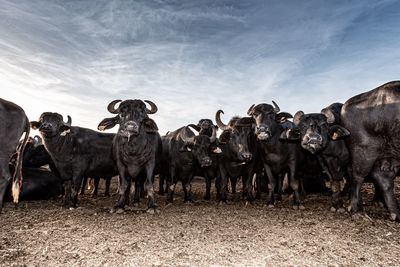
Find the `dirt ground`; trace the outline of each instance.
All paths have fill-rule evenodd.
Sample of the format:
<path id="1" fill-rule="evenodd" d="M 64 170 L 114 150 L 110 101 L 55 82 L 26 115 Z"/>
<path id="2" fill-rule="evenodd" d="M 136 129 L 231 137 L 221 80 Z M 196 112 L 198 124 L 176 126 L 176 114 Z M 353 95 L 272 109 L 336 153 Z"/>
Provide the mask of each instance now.
<path id="1" fill-rule="evenodd" d="M 17 211 L 10 203 L 6 204 L 4 211 L 0 216 L 0 266 L 7 266 L 362 266 L 400 266 L 400 224 L 390 221 L 384 208 L 373 206 L 371 202 L 372 195 L 370 187 L 364 188 L 365 209 L 369 217 L 353 220 L 346 214 L 339 214 L 329 211 L 329 196 L 317 195 L 308 195 L 305 201 L 306 210 L 292 210 L 288 196 L 273 209 L 264 206 L 265 200 L 259 201 L 253 206 L 245 206 L 239 195 L 227 205 L 219 206 L 215 200 L 203 201 L 204 181 L 197 181 L 194 185 L 194 197 L 196 201 L 193 205 L 183 204 L 181 186 L 177 187 L 175 204 L 165 208 L 165 197 L 156 195 L 161 213 L 152 215 L 139 210 L 130 209 L 123 214 L 110 214 L 109 210 L 117 196 L 92 198 L 89 194 L 81 197 L 79 209 L 71 210 L 62 208 L 59 200 L 47 201 L 23 202 Z M 115 192 L 115 182 L 111 192 Z"/>

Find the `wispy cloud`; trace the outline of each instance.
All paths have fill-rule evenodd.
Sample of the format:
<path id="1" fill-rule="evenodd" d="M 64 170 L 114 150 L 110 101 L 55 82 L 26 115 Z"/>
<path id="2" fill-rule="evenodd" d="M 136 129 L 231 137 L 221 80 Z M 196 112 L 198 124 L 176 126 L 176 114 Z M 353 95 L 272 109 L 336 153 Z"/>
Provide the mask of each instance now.
<path id="1" fill-rule="evenodd" d="M 159 107 L 159 112 L 154 117 L 163 133 L 204 117 L 213 118 L 217 109 L 224 108 L 227 117 L 238 114 L 243 116 L 251 104 L 276 100 L 283 109 L 294 112 L 301 108 L 307 112 L 317 111 L 332 102 L 345 100 L 349 97 L 397 77 L 400 67 L 400 28 L 400 5 L 393 1 L 336 1 L 328 4 L 317 1 L 300 2 L 264 1 L 90 1 L 55 1 L 1 0 L 0 5 L 0 77 L 2 96 L 21 105 L 27 112 L 30 119 L 35 119 L 44 111 L 56 111 L 73 117 L 74 124 L 94 128 L 103 117 L 107 116 L 106 105 L 113 99 L 139 98 L 153 100 Z"/>

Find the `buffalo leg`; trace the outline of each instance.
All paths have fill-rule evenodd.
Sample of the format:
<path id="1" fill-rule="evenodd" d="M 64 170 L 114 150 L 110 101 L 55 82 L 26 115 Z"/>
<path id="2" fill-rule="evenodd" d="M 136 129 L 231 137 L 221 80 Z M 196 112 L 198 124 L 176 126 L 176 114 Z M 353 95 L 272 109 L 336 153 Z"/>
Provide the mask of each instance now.
<path id="1" fill-rule="evenodd" d="M 210 177 L 206 174 L 205 176 L 206 188 L 206 192 L 204 198 L 206 200 L 210 200 L 211 196 L 211 181 Z"/>
<path id="2" fill-rule="evenodd" d="M 231 192 L 233 195 L 236 194 L 237 180 L 239 179 L 236 177 L 230 177 L 229 180 L 230 180 L 231 188 Z"/>
<path id="3" fill-rule="evenodd" d="M 167 198 L 166 200 L 167 204 L 173 203 L 174 197 L 174 193 L 176 185 L 176 171 L 175 166 L 170 165 L 170 174 L 168 178 L 167 176 Z"/>
<path id="4" fill-rule="evenodd" d="M 80 195 L 84 195 L 85 194 L 85 190 L 87 185 L 88 179 L 88 177 L 84 177 L 82 184 L 81 191 L 80 190 Z"/>
<path id="5" fill-rule="evenodd" d="M 243 185 L 244 183 L 246 186 L 246 201 L 250 203 L 252 203 L 254 201 L 253 194 L 253 182 L 252 184 L 253 178 L 252 171 L 249 171 L 246 176 L 242 177 L 243 181 Z"/>
<path id="6" fill-rule="evenodd" d="M 215 188 L 217 193 L 216 194 L 216 199 L 219 200 L 220 200 L 221 194 L 221 179 L 220 177 L 222 176 L 218 175 L 215 180 Z"/>
<path id="7" fill-rule="evenodd" d="M 376 187 L 375 191 L 380 191 L 383 193 L 383 197 L 387 208 L 390 213 L 390 219 L 399 221 L 400 219 L 400 215 L 397 201 L 394 194 L 394 179 L 396 174 L 395 173 L 389 174 L 389 172 L 383 174 L 381 173 L 374 175 L 375 181 L 379 186 L 379 188 Z"/>
<path id="8" fill-rule="evenodd" d="M 272 206 L 276 205 L 275 204 L 274 194 L 276 185 L 276 180 L 274 176 L 270 167 L 266 164 L 264 164 L 264 168 L 268 178 L 268 200 L 267 204 L 272 207 Z"/>
<path id="9" fill-rule="evenodd" d="M 129 192 L 128 191 L 130 185 L 130 181 L 131 179 L 129 175 L 127 175 L 126 169 L 124 166 L 120 165 L 118 166 L 119 174 L 119 184 L 118 195 L 119 193 L 118 199 L 115 205 L 114 206 L 115 209 L 124 209 L 126 202 L 127 196 Z"/>
<path id="10" fill-rule="evenodd" d="M 153 210 L 156 208 L 154 196 L 153 176 L 154 173 L 155 163 L 153 159 L 146 167 L 146 172 L 145 189 L 147 193 L 148 201 L 148 210 Z"/>
<path id="11" fill-rule="evenodd" d="M 302 205 L 302 204 L 299 191 L 299 180 L 296 175 L 297 175 L 296 170 L 296 162 L 294 162 L 290 167 L 289 180 L 290 178 L 290 184 L 293 191 L 294 196 L 293 199 L 294 208 L 296 209 L 303 206 Z"/>
<path id="12" fill-rule="evenodd" d="M 106 182 L 105 180 L 106 184 L 105 192 L 104 196 L 109 197 L 110 195 L 110 189 L 111 181 L 112 177 L 109 177 L 105 178 Z"/>
<path id="13" fill-rule="evenodd" d="M 351 192 L 351 200 L 350 205 L 348 209 L 354 214 L 359 212 L 362 208 L 362 203 L 361 190 L 365 177 L 369 174 L 372 169 L 375 162 L 375 158 L 368 158 L 366 153 L 370 153 L 369 151 L 365 153 L 362 149 L 354 151 L 357 156 L 352 158 L 353 162 L 353 174 L 352 179 L 353 177 Z"/>
<path id="14" fill-rule="evenodd" d="M 189 203 L 193 202 L 192 197 L 191 187 L 191 183 L 193 176 L 191 173 L 188 178 L 184 182 L 182 179 L 182 185 L 184 193 L 184 201 Z"/>
<path id="15" fill-rule="evenodd" d="M 159 175 L 159 187 L 158 194 L 160 195 L 164 195 L 165 191 L 164 187 L 165 183 L 165 179 L 164 175 Z"/>
<path id="16" fill-rule="evenodd" d="M 78 202 L 78 194 L 80 190 L 82 183 L 83 178 L 82 174 L 78 173 L 79 174 L 74 174 L 73 180 L 72 193 L 72 203 L 73 207 L 76 207 Z"/>
<path id="17" fill-rule="evenodd" d="M 72 207 L 73 206 L 72 195 L 72 181 L 70 180 L 66 180 L 63 182 L 64 188 L 64 206 L 68 207 Z"/>
<path id="18" fill-rule="evenodd" d="M 3 205 L 4 198 L 6 190 L 11 179 L 11 175 L 9 170 L 8 161 L 9 160 L 3 160 L 2 158 L 0 166 L 0 212 L 1 212 Z"/>
<path id="19" fill-rule="evenodd" d="M 255 187 L 256 195 L 256 199 L 261 199 L 262 189 L 261 191 L 261 186 L 262 180 L 261 182 L 262 177 L 261 179 L 261 174 L 259 171 L 256 175 L 256 189 Z"/>
<path id="20" fill-rule="evenodd" d="M 282 201 L 283 187 L 283 183 L 285 178 L 285 174 L 281 174 L 278 176 L 277 187 L 277 196 L 276 200 L 278 201 Z"/>
<path id="21" fill-rule="evenodd" d="M 221 163 L 220 168 L 220 196 L 219 201 L 222 202 L 227 202 L 227 174 L 225 168 L 224 168 Z"/>
<path id="22" fill-rule="evenodd" d="M 134 206 L 139 206 L 140 201 L 140 197 L 142 189 L 142 185 L 141 187 L 142 181 L 143 176 L 137 176 L 135 180 L 135 187 L 133 203 Z"/>
<path id="23" fill-rule="evenodd" d="M 100 179 L 99 177 L 95 177 L 97 178 L 92 178 L 94 182 L 94 187 L 92 192 L 92 196 L 97 196 L 98 194 L 98 190 Z"/>

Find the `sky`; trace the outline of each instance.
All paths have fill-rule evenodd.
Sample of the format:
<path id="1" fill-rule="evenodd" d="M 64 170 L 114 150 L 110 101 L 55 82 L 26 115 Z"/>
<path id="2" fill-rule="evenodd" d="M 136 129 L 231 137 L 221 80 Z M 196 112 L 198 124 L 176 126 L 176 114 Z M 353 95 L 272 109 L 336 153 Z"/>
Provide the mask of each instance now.
<path id="1" fill-rule="evenodd" d="M 159 126 L 161 134 L 204 118 L 214 118 L 216 110 L 221 109 L 226 113 L 221 118 L 226 122 L 234 115 L 244 116 L 252 104 L 277 102 L 283 111 L 294 113 L 299 110 L 316 113 L 333 102 L 343 102 L 355 95 L 400 78 L 400 1 L 319 1 L 267 1 L 189 0 L 185 1 L 137 0 L 0 0 L 0 97 L 15 102 L 23 108 L 30 120 L 37 120 L 42 112 L 49 111 L 71 116 L 73 125 L 95 129 L 102 118 L 111 117 L 106 108 L 113 99 L 148 99 L 157 104 L 159 112 L 151 116 Z"/>

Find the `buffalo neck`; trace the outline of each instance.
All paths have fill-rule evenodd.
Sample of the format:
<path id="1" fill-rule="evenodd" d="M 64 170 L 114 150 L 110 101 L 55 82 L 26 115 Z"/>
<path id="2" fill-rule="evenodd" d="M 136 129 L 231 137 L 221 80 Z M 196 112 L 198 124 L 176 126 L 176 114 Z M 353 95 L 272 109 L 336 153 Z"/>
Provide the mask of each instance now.
<path id="1" fill-rule="evenodd" d="M 119 143 L 123 145 L 125 151 L 126 151 L 130 154 L 141 153 L 139 152 L 144 150 L 148 145 L 149 141 L 147 137 L 147 132 L 143 130 L 142 126 L 141 129 L 138 135 L 132 136 L 130 138 L 119 136 L 118 135 Z"/>
<path id="2" fill-rule="evenodd" d="M 70 134 L 66 134 L 65 136 L 57 135 L 51 137 L 47 137 L 43 136 L 44 145 L 47 151 L 49 151 L 49 153 L 53 155 L 56 155 L 63 154 L 61 153 L 65 150 L 65 146 L 69 143 L 71 139 Z"/>

